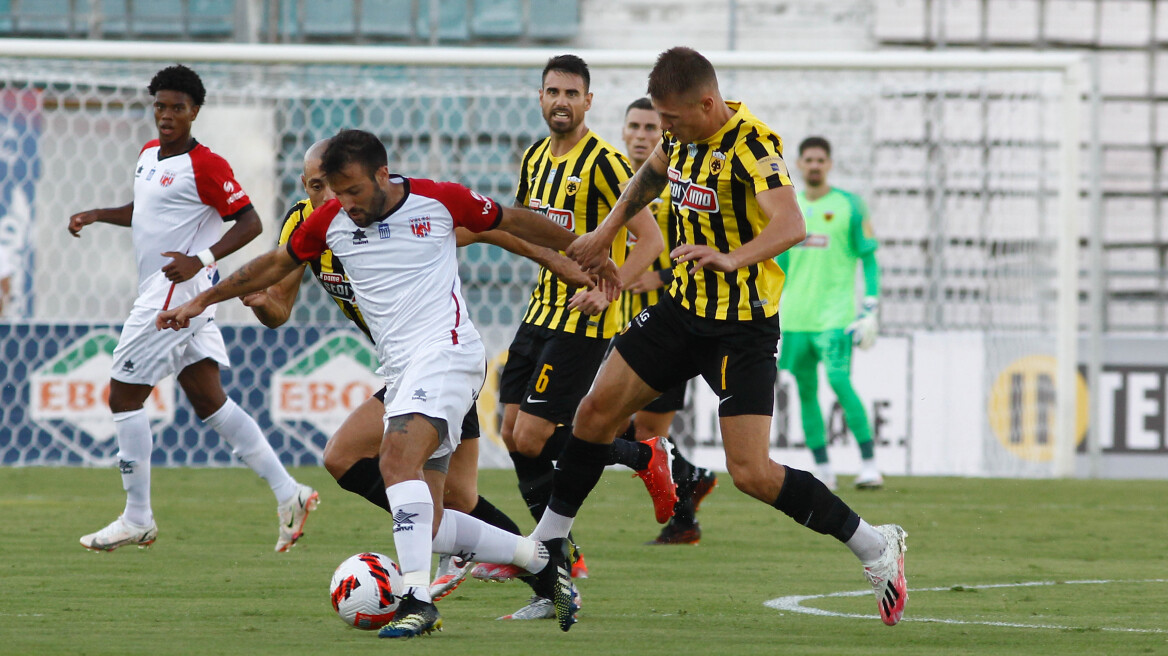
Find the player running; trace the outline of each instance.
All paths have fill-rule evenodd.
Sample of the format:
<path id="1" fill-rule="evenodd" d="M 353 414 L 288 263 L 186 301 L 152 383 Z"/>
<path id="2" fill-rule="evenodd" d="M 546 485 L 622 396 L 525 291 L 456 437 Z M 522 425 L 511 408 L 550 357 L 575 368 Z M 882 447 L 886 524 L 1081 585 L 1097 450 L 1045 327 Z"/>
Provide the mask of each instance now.
<path id="1" fill-rule="evenodd" d="M 905 531 L 897 525 L 870 526 L 811 474 L 775 463 L 768 455 L 779 327 L 778 308 L 784 273 L 772 258 L 805 239 L 805 229 L 782 155 L 780 138 L 740 103 L 722 100 L 714 67 L 695 50 L 678 46 L 660 54 L 649 76 L 648 91 L 662 122 L 664 136 L 601 227 L 575 241 L 567 252 L 587 271 L 605 263 L 608 245 L 626 220 L 659 196 L 666 183 L 681 226 L 680 244 L 670 252 L 676 263 L 669 294 L 637 317 L 615 341 L 615 347 L 577 413 L 574 432 L 558 463 L 551 500 L 532 537 L 543 539 L 566 536 L 582 504 L 601 477 L 612 437 L 629 415 L 672 386 L 700 374 L 719 397 L 719 421 L 728 470 L 739 490 L 780 510 L 804 526 L 839 539 L 858 557 L 874 590 L 883 622 L 892 626 L 901 619 L 907 595 L 903 563 Z M 561 629 L 567 631 L 576 620 L 567 605 L 555 608 Z"/>
<path id="2" fill-rule="evenodd" d="M 539 542 L 508 533 L 461 513 L 449 513 L 432 538 L 432 526 L 441 513 L 441 488 L 450 457 L 460 440 L 462 422 L 485 378 L 485 349 L 466 310 L 457 273 L 454 230 L 458 225 L 475 232 L 499 228 L 538 245 L 563 251 L 576 237 L 532 211 L 504 207 L 457 184 L 405 177 L 389 173 L 385 148 L 372 133 L 346 129 L 330 140 L 322 157 L 322 171 L 336 197 L 314 211 L 286 245 L 257 258 L 181 307 L 158 314 L 157 327 L 182 329 L 208 305 L 267 288 L 327 249 L 344 261 L 355 296 L 375 342 L 386 381 L 385 424 L 378 461 L 393 519 L 393 538 L 406 589 L 394 619 L 378 632 L 385 638 L 413 637 L 441 627 L 441 620 L 429 594 L 431 553 L 473 552 L 492 562 L 511 562 L 538 576 L 538 585 L 571 615 L 575 613 L 566 539 Z M 614 298 L 620 280 L 611 261 L 600 273 Z M 427 468 L 436 473 L 427 480 L 421 472 Z"/>
<path id="3" fill-rule="evenodd" d="M 153 327 L 158 311 L 179 305 L 211 286 L 217 275 L 216 261 L 238 250 L 261 233 L 263 224 L 227 162 L 192 137 L 191 128 L 205 99 L 205 89 L 197 73 L 180 64 L 158 71 L 149 85 L 158 137 L 141 148 L 135 173 L 133 202 L 120 207 L 85 211 L 71 216 L 68 229 L 77 238 L 84 227 L 97 221 L 131 228 L 139 279 L 138 294 L 113 354 L 109 401 L 116 429 L 119 467 L 127 497 L 124 513 L 103 529 L 80 538 L 87 549 L 109 551 L 131 544 L 147 548 L 159 535 L 151 504 L 151 455 L 154 441 L 144 403 L 161 378 L 175 373 L 197 416 L 229 442 L 235 455 L 269 483 L 278 503 L 279 534 L 275 550 L 283 553 L 301 537 L 308 514 L 318 505 L 318 492 L 293 480 L 252 418 L 223 392 L 219 366 L 230 366 L 221 333 L 213 321 L 214 307 L 193 316 L 181 331 L 161 333 Z M 232 227 L 219 238 L 223 223 Z"/>

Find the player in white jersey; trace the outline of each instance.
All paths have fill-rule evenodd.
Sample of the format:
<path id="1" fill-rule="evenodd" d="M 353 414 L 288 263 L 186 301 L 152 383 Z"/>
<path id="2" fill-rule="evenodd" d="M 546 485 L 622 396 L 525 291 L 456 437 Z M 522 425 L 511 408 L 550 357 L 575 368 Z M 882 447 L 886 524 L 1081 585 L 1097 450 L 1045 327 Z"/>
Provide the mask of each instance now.
<path id="1" fill-rule="evenodd" d="M 344 261 L 354 293 L 375 341 L 386 380 L 385 427 L 379 462 L 393 519 L 394 542 L 407 589 L 393 621 L 378 633 L 384 638 L 412 637 L 442 626 L 428 592 L 431 554 L 469 551 L 482 561 L 513 563 L 537 575 L 538 583 L 565 613 L 574 613 L 574 590 L 569 573 L 567 540 L 561 539 L 539 543 L 503 531 L 460 513 L 441 514 L 441 476 L 423 477 L 422 472 L 430 460 L 447 458 L 459 442 L 461 421 L 485 378 L 485 350 L 466 311 L 457 274 L 455 228 L 460 225 L 475 232 L 499 228 L 535 244 L 563 251 L 576 236 L 532 210 L 502 206 L 459 185 L 390 175 L 384 146 L 371 133 L 346 129 L 332 139 L 322 158 L 322 170 L 336 198 L 317 209 L 293 235 L 286 248 L 264 254 L 183 306 L 158 314 L 157 327 L 182 329 L 198 318 L 210 304 L 258 291 L 278 282 L 302 262 L 328 249 Z M 612 299 L 619 289 L 619 274 L 611 261 L 601 273 Z M 437 533 L 431 539 L 431 526 L 438 521 Z"/>
<path id="2" fill-rule="evenodd" d="M 305 521 L 318 502 L 317 491 L 292 479 L 253 419 L 223 392 L 219 366 L 230 366 L 223 340 L 209 308 L 179 332 L 158 332 L 153 324 L 158 311 L 180 304 L 211 286 L 217 275 L 215 261 L 238 250 L 261 233 L 263 224 L 227 162 L 191 137 L 191 127 L 206 97 L 200 77 L 188 67 L 177 65 L 158 71 L 149 85 L 159 137 L 147 143 L 140 152 L 135 173 L 134 200 L 125 206 L 77 213 L 70 218 L 69 231 L 78 238 L 83 227 L 98 221 L 131 228 L 139 278 L 138 296 L 114 352 L 109 399 L 119 445 L 118 460 L 127 497 L 124 513 L 104 528 L 81 538 L 81 544 L 89 549 L 109 551 L 132 543 L 144 548 L 155 541 L 158 531 L 151 508 L 150 471 L 153 436 L 143 405 L 158 381 L 175 373 L 197 416 L 211 426 L 233 447 L 233 453 L 269 483 L 277 499 L 279 523 L 278 552 L 286 551 L 301 536 Z M 232 225 L 220 238 L 223 223 Z"/>

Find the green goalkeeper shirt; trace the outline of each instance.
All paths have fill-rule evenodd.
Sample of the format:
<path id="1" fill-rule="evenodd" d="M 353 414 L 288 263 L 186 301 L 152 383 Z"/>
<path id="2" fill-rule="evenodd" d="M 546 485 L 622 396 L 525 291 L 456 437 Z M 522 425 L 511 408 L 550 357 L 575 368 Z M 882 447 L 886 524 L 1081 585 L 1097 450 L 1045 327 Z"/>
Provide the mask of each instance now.
<path id="1" fill-rule="evenodd" d="M 866 206 L 858 195 L 833 187 L 823 196 L 813 201 L 807 199 L 802 191 L 797 194 L 797 200 L 805 220 L 807 236 L 805 240 L 776 258 L 787 276 L 780 304 L 780 325 L 785 332 L 817 332 L 845 328 L 856 319 L 855 285 L 857 260 L 861 257 L 876 250 L 877 244 L 870 223 Z"/>

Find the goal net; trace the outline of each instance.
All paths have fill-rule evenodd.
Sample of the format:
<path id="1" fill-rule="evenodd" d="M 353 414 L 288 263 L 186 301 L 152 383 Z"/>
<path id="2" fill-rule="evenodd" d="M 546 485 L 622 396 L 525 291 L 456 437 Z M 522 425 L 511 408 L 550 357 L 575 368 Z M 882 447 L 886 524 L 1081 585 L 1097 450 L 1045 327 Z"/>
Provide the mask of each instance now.
<path id="1" fill-rule="evenodd" d="M 266 224 L 264 235 L 220 265 L 225 273 L 274 245 L 285 210 L 304 195 L 299 178 L 303 153 L 311 143 L 350 126 L 375 132 L 388 147 L 391 168 L 408 175 L 456 181 L 510 204 L 522 151 L 546 133 L 536 95 L 548 51 L 0 41 L 0 245 L 17 266 L 0 327 L 4 399 L 0 412 L 0 463 L 109 463 L 116 451 L 105 401 L 109 353 L 137 292 L 129 230 L 94 224 L 75 240 L 64 230 L 69 215 L 87 208 L 121 205 L 132 199 L 133 164 L 141 145 L 155 136 L 147 84 L 155 71 L 178 60 L 199 71 L 209 92 L 193 134 L 231 163 Z M 1066 275 L 1077 183 L 1077 92 L 1074 60 L 1056 56 L 804 55 L 713 53 L 725 98 L 742 100 L 783 137 L 792 170 L 799 140 L 821 134 L 833 143 L 832 183 L 866 198 L 880 243 L 883 355 L 855 354 L 856 367 L 877 367 L 869 387 L 884 406 L 872 406 L 885 471 L 1038 475 L 1054 473 L 1057 435 L 1074 409 L 1061 394 L 1073 377 L 1074 301 Z M 348 411 L 379 385 L 369 350 L 315 283 L 306 281 L 291 321 L 279 330 L 264 330 L 238 302 L 226 303 L 219 312 L 235 367 L 224 375 L 230 394 L 258 418 L 288 463 L 318 463 L 325 440 Z M 497 364 L 506 350 L 534 282 L 536 266 L 493 247 L 473 246 L 460 250 L 461 273 L 471 313 Z M 590 127 L 619 148 L 624 107 L 643 94 L 654 53 L 579 52 L 592 66 Z M 197 421 L 171 382 L 160 387 L 147 406 L 159 437 L 156 461 L 167 464 L 230 464 L 229 448 Z M 718 446 L 714 407 L 693 388 L 674 433 L 695 454 Z M 783 377 L 772 447 L 798 451 L 802 442 L 792 384 Z M 828 388 L 822 384 L 835 449 L 850 450 Z M 486 433 L 496 435 L 497 408 L 491 380 L 480 399 Z M 496 447 L 486 450 L 486 463 L 508 463 Z"/>

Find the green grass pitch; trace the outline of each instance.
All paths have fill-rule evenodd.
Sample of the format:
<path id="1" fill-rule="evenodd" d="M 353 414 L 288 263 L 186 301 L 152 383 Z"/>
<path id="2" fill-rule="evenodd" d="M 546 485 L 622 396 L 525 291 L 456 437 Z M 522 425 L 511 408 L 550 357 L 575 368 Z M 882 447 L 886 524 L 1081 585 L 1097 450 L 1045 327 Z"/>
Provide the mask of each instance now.
<path id="1" fill-rule="evenodd" d="M 85 552 L 77 539 L 114 518 L 124 503 L 117 470 L 0 467 L 0 654 L 388 654 L 708 654 L 953 655 L 966 654 L 1168 654 L 1168 521 L 1164 510 L 1168 481 L 1035 481 L 892 477 L 883 491 L 862 493 L 844 488 L 840 495 L 871 523 L 897 521 L 909 532 L 906 564 L 911 592 L 904 623 L 892 628 L 880 624 L 871 592 L 860 596 L 814 597 L 802 605 L 835 613 L 819 616 L 766 607 L 765 601 L 789 595 L 813 596 L 868 589 L 859 565 L 842 544 L 799 527 L 777 511 L 736 492 L 726 475 L 699 513 L 705 537 L 699 546 L 644 547 L 658 529 L 641 482 L 615 471 L 607 473 L 579 517 L 576 532 L 592 574 L 580 584 L 583 601 L 579 624 L 563 635 L 552 621 L 502 623 L 494 619 L 526 603 L 526 586 L 468 581 L 439 605 L 446 629 L 401 645 L 342 625 L 328 603 L 331 571 L 348 555 L 370 549 L 394 555 L 388 517 L 335 485 L 323 469 L 298 469 L 295 476 L 321 489 L 322 501 L 299 545 L 287 554 L 275 554 L 275 503 L 263 482 L 244 469 L 155 469 L 153 487 L 160 538 L 150 550 L 127 548 L 107 554 Z M 484 471 L 480 490 L 527 529 L 532 526 L 508 471 Z M 1050 582 L 1041 586 L 984 588 L 980 585 Z"/>

